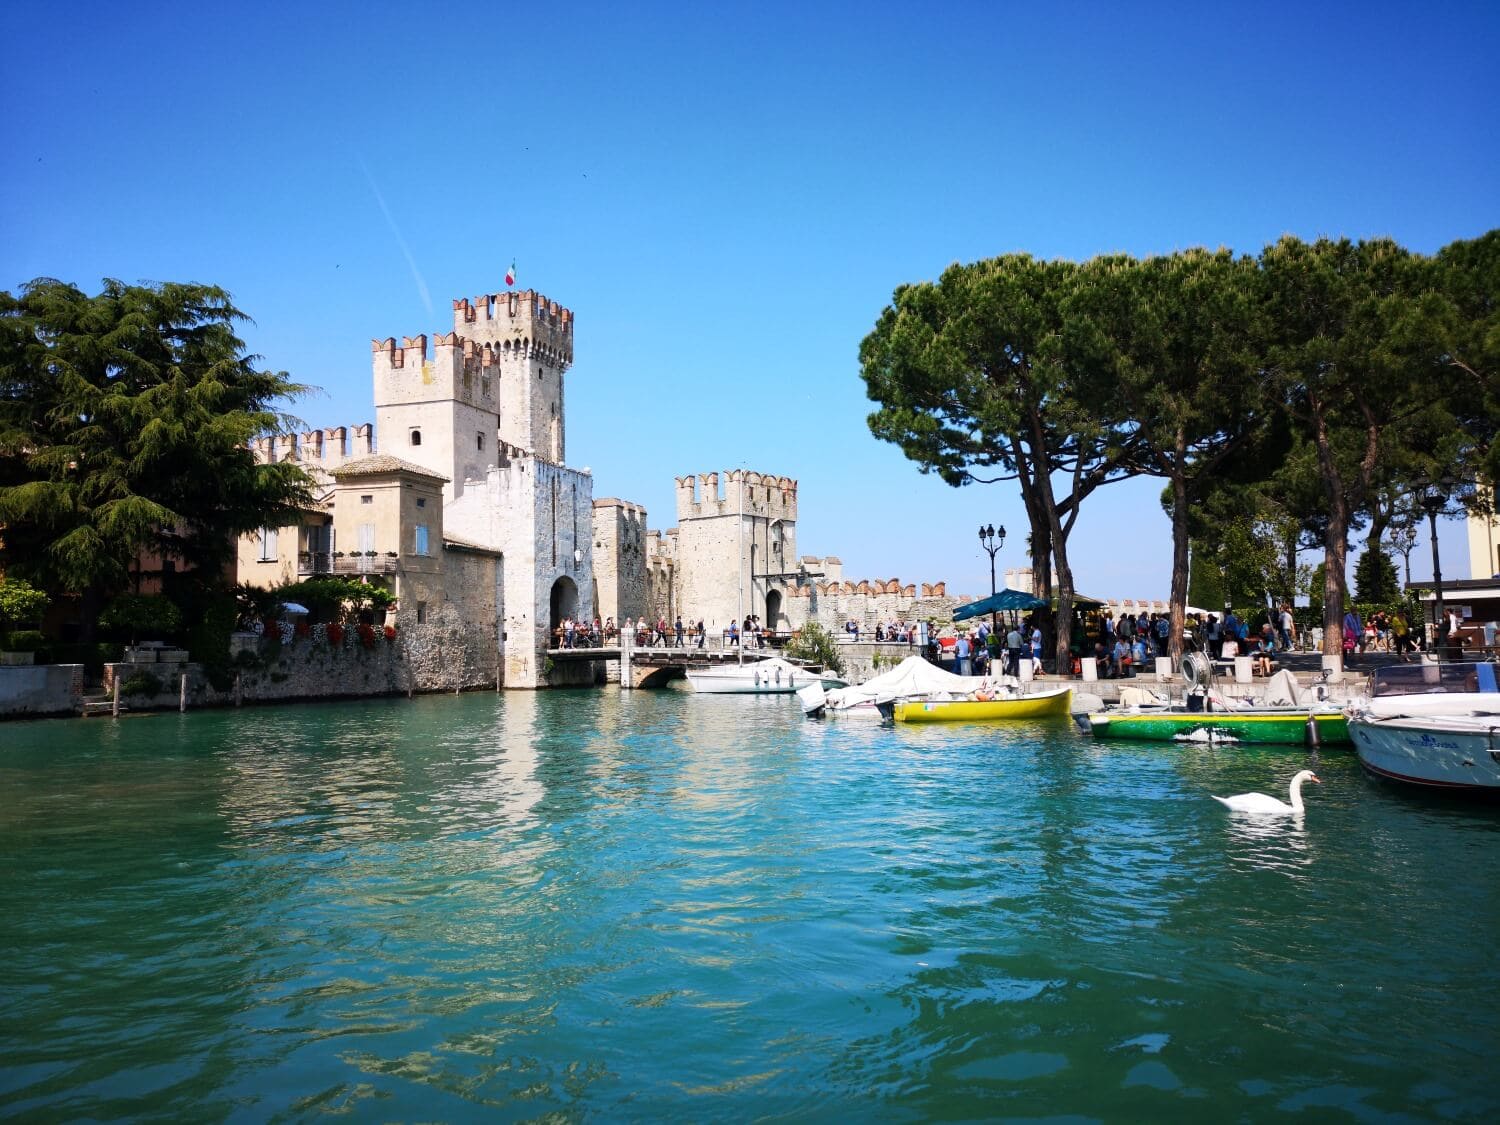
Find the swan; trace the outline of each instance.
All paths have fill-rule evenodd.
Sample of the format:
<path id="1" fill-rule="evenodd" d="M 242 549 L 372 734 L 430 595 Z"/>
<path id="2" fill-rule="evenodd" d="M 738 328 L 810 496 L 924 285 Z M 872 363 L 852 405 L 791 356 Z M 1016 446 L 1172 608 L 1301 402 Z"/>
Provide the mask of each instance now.
<path id="1" fill-rule="evenodd" d="M 1214 799 L 1232 811 L 1262 814 L 1301 814 L 1304 808 L 1301 792 L 1304 781 L 1321 782 L 1311 770 L 1302 770 L 1292 778 L 1289 790 L 1290 804 L 1268 795 L 1260 793 L 1248 793 L 1225 797 L 1212 796 Z"/>

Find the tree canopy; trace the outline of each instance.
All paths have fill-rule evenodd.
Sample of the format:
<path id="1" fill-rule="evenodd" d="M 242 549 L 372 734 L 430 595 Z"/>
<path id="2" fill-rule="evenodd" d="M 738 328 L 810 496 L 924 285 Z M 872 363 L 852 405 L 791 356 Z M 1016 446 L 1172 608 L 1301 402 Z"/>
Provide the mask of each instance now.
<path id="1" fill-rule="evenodd" d="M 1209 590 L 1254 590 L 1267 602 L 1293 597 L 1301 585 L 1300 549 L 1322 548 L 1324 587 L 1313 595 L 1330 623 L 1342 617 L 1350 532 L 1368 524 L 1373 552 L 1426 481 L 1467 483 L 1500 467 L 1500 230 L 1424 258 L 1392 242 L 1284 238 L 1253 258 L 1197 249 L 1141 260 L 1114 254 L 1083 263 L 1041 262 L 1020 253 L 947 269 L 938 282 L 900 286 L 860 348 L 862 374 L 876 409 L 868 418 L 872 433 L 951 485 L 1016 479 L 1027 514 L 1037 583 L 1050 595 L 1055 566 L 1061 619 L 1073 597 L 1065 543 L 1082 501 L 1104 483 L 1133 475 L 1159 475 L 1166 483 L 1164 505 L 1173 522 L 1172 636 L 1178 636 L 1187 592 L 1190 541 Z M 1066 644 L 1067 621 L 1058 620 L 1058 648 Z M 1337 645 L 1337 628 L 1327 627 L 1325 644 Z"/>
<path id="2" fill-rule="evenodd" d="M 109 279 L 94 297 L 65 282 L 38 278 L 14 294 L 0 292 L 0 561 L 6 572 L 29 579 L 50 592 L 82 595 L 86 631 L 107 597 L 126 590 L 143 551 L 217 577 L 233 557 L 236 537 L 261 526 L 294 523 L 298 509 L 309 502 L 308 478 L 293 464 L 257 464 L 247 442 L 287 421 L 276 408 L 303 389 L 282 372 L 262 370 L 234 332 L 244 318 L 221 288 L 196 284 L 128 285 Z"/>

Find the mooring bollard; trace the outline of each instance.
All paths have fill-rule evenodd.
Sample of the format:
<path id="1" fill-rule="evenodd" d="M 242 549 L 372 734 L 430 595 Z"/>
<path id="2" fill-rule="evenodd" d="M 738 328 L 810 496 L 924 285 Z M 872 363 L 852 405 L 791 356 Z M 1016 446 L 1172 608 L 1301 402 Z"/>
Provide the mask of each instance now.
<path id="1" fill-rule="evenodd" d="M 185 672 L 181 674 L 180 681 L 179 712 L 182 713 L 186 710 L 188 674 Z"/>
<path id="2" fill-rule="evenodd" d="M 117 667 L 113 680 L 112 703 L 112 718 L 118 718 L 120 707 L 119 701 L 120 697 L 120 679 Z"/>

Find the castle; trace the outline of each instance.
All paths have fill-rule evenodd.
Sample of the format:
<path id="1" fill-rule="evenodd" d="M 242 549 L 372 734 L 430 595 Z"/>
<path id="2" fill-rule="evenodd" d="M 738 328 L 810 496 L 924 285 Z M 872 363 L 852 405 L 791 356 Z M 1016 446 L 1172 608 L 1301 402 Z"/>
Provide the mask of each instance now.
<path id="1" fill-rule="evenodd" d="M 485 683 L 534 688 L 548 682 L 545 652 L 560 620 L 593 617 L 592 475 L 565 465 L 564 373 L 572 362 L 573 313 L 529 289 L 453 301 L 453 330 L 429 341 L 425 335 L 371 341 L 378 453 L 369 426 L 355 427 L 352 451 L 344 428 L 261 439 L 255 449 L 262 459 L 296 460 L 315 478 L 318 503 L 297 529 L 265 529 L 239 544 L 240 581 L 263 586 L 320 573 L 352 574 L 387 583 L 393 589 L 420 687 L 465 687 Z M 592 677 L 587 664 L 573 673 Z"/>
<path id="2" fill-rule="evenodd" d="M 355 576 L 391 588 L 414 687 L 429 691 L 490 685 L 527 688 L 599 679 L 605 670 L 588 662 L 552 664 L 546 655 L 564 618 L 701 620 L 715 633 L 751 615 L 776 632 L 794 630 L 811 620 L 837 630 L 852 618 L 871 630 L 877 621 L 944 615 L 955 603 L 941 585 L 845 581 L 838 558 L 797 556 L 798 483 L 790 478 L 740 469 L 676 479 L 676 528 L 649 530 L 645 507 L 616 497 L 594 500 L 592 475 L 566 465 L 564 375 L 573 361 L 573 313 L 529 289 L 454 300 L 451 332 L 371 341 L 376 423 L 261 438 L 253 446 L 262 461 L 296 461 L 315 481 L 315 503 L 295 528 L 264 528 L 239 543 L 237 577 L 248 585 L 268 587 L 323 573 Z"/>

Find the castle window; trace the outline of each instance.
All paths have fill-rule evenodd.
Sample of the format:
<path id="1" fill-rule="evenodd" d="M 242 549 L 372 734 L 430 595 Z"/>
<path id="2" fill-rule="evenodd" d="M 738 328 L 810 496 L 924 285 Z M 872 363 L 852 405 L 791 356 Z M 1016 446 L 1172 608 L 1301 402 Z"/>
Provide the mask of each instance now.
<path id="1" fill-rule="evenodd" d="M 425 624 L 427 619 L 427 603 L 424 601 L 417 601 L 416 606 L 417 624 Z"/>
<path id="2" fill-rule="evenodd" d="M 420 446 L 422 443 L 422 438 L 420 430 L 416 429 L 410 430 L 410 444 L 413 446 Z"/>
<path id="3" fill-rule="evenodd" d="M 420 498 L 420 497 L 416 499 L 416 507 L 420 509 L 421 508 L 425 508 L 425 498 Z"/>
<path id="4" fill-rule="evenodd" d="M 488 376 L 481 377 L 481 392 L 483 397 L 488 398 L 491 396 L 491 382 Z"/>
<path id="5" fill-rule="evenodd" d="M 424 525 L 415 525 L 414 553 L 419 556 L 429 556 L 428 526 Z"/>
<path id="6" fill-rule="evenodd" d="M 477 448 L 479 451 L 483 451 L 485 447 L 485 440 L 483 432 L 476 434 Z"/>
<path id="7" fill-rule="evenodd" d="M 372 493 L 367 495 L 361 495 L 360 500 L 361 504 L 373 504 L 373 497 Z"/>

